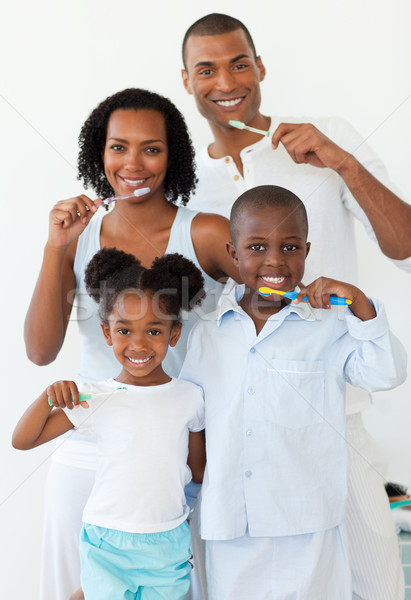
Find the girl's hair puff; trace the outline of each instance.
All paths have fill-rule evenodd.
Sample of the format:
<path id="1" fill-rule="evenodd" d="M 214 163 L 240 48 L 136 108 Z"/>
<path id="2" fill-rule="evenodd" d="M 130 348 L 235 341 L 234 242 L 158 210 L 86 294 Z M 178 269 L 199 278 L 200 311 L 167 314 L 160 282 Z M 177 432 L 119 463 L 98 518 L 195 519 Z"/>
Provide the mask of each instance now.
<path id="1" fill-rule="evenodd" d="M 159 294 L 159 299 L 164 307 L 167 314 L 172 315 L 178 320 L 182 310 L 190 311 L 195 306 L 200 304 L 205 296 L 204 285 L 204 279 L 199 269 L 194 265 L 192 261 L 177 253 L 164 255 L 162 258 L 156 258 L 153 262 L 151 268 L 144 271 L 141 277 L 140 288 L 146 290 L 150 290 L 155 293 Z"/>
<path id="2" fill-rule="evenodd" d="M 182 115 L 176 107 L 169 99 L 151 91 L 137 88 L 129 88 L 110 96 L 100 103 L 91 113 L 82 127 L 79 138 L 78 177 L 83 183 L 86 188 L 91 187 L 99 197 L 104 198 L 113 196 L 114 192 L 107 179 L 104 171 L 103 154 L 106 141 L 107 127 L 110 116 L 116 109 L 155 110 L 163 115 L 166 127 L 169 161 L 169 165 L 164 181 L 164 190 L 167 200 L 174 204 L 180 197 L 180 202 L 185 205 L 188 201 L 191 193 L 195 188 L 197 180 L 195 173 L 194 151 L 185 121 Z"/>
<path id="3" fill-rule="evenodd" d="M 114 248 L 103 248 L 94 255 L 87 267 L 85 273 L 85 280 L 87 292 L 99 305 L 99 316 L 104 323 L 108 323 L 108 318 L 119 295 L 124 291 L 134 289 L 150 292 L 158 297 L 159 302 L 166 315 L 171 316 L 177 323 L 180 319 L 182 310 L 190 311 L 195 306 L 200 304 L 205 296 L 204 285 L 204 279 L 199 269 L 188 259 L 177 253 L 165 255 L 160 258 L 156 258 L 149 269 L 145 268 L 137 258 L 133 255 Z"/>

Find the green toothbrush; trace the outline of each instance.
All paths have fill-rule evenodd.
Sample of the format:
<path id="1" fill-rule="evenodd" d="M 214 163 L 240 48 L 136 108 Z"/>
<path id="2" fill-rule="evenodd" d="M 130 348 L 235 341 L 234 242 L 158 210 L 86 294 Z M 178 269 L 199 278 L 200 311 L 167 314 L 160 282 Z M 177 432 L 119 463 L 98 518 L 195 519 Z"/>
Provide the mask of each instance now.
<path id="1" fill-rule="evenodd" d="M 265 131 L 251 127 L 247 126 L 243 122 L 234 120 L 229 120 L 229 125 L 240 130 L 246 129 L 247 130 L 265 136 L 270 136 L 270 131 Z"/>
<path id="2" fill-rule="evenodd" d="M 125 391 L 128 389 L 125 387 L 120 387 L 116 389 L 115 390 L 106 392 L 98 393 L 79 393 L 79 401 L 82 402 L 101 396 L 107 396 L 120 391 Z M 51 400 L 49 396 L 48 401 L 48 402 L 50 406 L 54 406 L 53 405 Z"/>

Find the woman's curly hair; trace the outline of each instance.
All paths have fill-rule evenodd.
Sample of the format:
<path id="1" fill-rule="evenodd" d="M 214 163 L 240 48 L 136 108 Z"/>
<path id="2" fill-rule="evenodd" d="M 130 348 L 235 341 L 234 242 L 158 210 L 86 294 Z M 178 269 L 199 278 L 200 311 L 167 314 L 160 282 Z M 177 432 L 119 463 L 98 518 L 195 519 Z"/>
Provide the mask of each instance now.
<path id="1" fill-rule="evenodd" d="M 188 201 L 191 193 L 195 188 L 197 180 L 195 173 L 194 151 L 184 118 L 180 112 L 170 100 L 156 93 L 147 90 L 136 88 L 129 88 L 110 96 L 100 103 L 91 113 L 82 127 L 79 138 L 78 173 L 78 179 L 82 181 L 86 188 L 91 187 L 99 197 L 104 198 L 113 196 L 114 192 L 106 177 L 102 158 L 106 140 L 108 122 L 111 115 L 116 109 L 155 110 L 163 115 L 166 128 L 169 159 L 169 164 L 164 181 L 164 189 L 167 200 L 175 204 L 179 197 L 181 202 L 184 206 Z"/>

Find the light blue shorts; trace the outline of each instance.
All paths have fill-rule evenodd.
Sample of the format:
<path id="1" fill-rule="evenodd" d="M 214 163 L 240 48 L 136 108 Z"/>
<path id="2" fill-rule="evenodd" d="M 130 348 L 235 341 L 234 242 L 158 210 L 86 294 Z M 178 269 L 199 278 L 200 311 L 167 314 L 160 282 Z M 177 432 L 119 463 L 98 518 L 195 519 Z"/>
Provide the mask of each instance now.
<path id="1" fill-rule="evenodd" d="M 182 600 L 189 588 L 191 567 L 189 560 L 191 556 L 190 547 L 190 530 L 186 521 L 171 531 L 148 534 L 140 534 L 128 533 L 87 524 L 83 524 L 80 540 L 81 582 L 86 600 L 118 600 L 122 599 L 155 600 Z"/>

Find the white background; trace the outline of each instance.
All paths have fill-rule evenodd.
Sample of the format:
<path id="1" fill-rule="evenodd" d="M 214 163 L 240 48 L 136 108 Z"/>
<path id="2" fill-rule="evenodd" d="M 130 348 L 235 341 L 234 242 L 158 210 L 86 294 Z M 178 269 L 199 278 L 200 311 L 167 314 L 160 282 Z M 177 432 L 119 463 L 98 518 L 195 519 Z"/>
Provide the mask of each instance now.
<path id="1" fill-rule="evenodd" d="M 409 32 L 411 5 L 405 0 L 288 1 L 254 0 L 242 9 L 237 1 L 223 0 L 200 3 L 189 1 L 76 0 L 64 1 L 9 2 L 2 12 L 0 46 L 2 61 L 0 83 L 2 217 L 1 226 L 2 281 L 1 285 L 2 399 L 4 409 L 0 432 L 1 473 L 0 482 L 1 568 L 0 596 L 11 600 L 37 598 L 44 480 L 53 446 L 47 446 L 25 453 L 12 450 L 10 440 L 13 427 L 26 406 L 51 382 L 61 378 L 75 378 L 77 359 L 76 323 L 72 323 L 63 349 L 55 363 L 43 368 L 32 365 L 26 357 L 23 341 L 23 322 L 38 271 L 46 238 L 49 211 L 56 201 L 83 192 L 76 178 L 77 136 L 88 113 L 106 96 L 126 87 L 145 87 L 170 97 L 185 115 L 197 149 L 210 141 L 208 126 L 198 114 L 192 98 L 185 93 L 180 80 L 180 46 L 185 30 L 198 18 L 212 11 L 225 12 L 245 21 L 267 68 L 262 107 L 264 114 L 329 116 L 337 113 L 352 123 L 380 155 L 405 199 L 411 200 L 410 153 L 411 121 L 411 39 Z M 411 385 L 409 381 L 395 391 L 376 395 L 374 405 L 366 414 L 367 426 L 388 456 L 388 479 L 411 485 Z M 411 276 L 394 267 L 359 230 L 361 286 L 369 294 L 384 300 L 394 331 L 411 350 Z"/>

